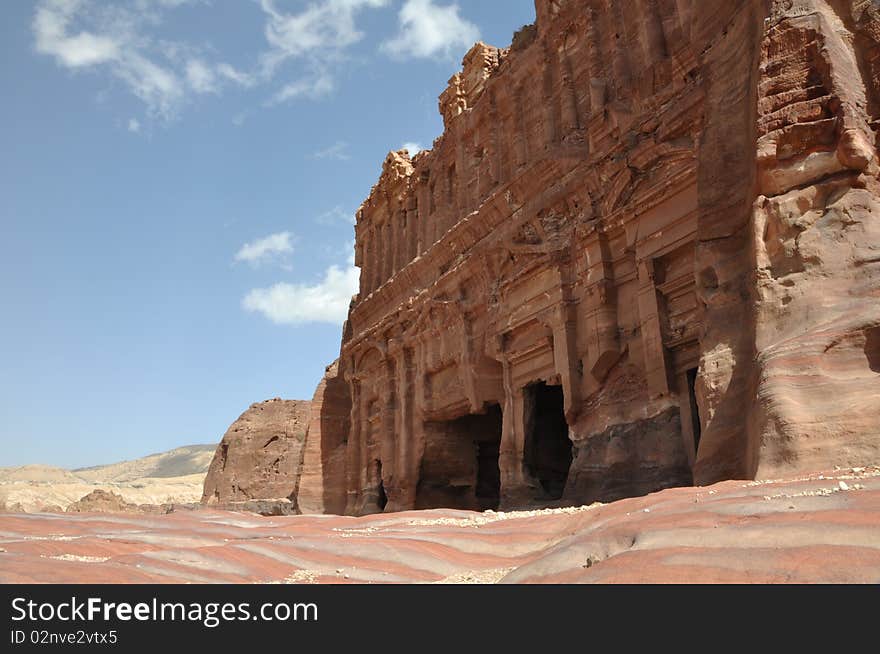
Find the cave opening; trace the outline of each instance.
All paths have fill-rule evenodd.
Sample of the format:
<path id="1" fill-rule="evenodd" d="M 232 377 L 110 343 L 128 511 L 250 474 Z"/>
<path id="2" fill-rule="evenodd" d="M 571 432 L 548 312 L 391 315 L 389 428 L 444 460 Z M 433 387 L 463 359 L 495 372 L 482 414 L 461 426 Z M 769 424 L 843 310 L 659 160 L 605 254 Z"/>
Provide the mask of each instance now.
<path id="1" fill-rule="evenodd" d="M 526 444 L 524 462 L 529 472 L 540 484 L 543 494 L 537 499 L 546 500 L 557 500 L 562 499 L 573 457 L 568 425 L 564 413 L 564 394 L 561 386 L 553 386 L 540 382 L 526 387 L 527 401 L 530 408 L 527 417 Z"/>
<path id="2" fill-rule="evenodd" d="M 487 407 L 484 413 L 468 415 L 448 421 L 433 421 L 425 423 L 426 443 L 421 465 L 416 497 L 416 509 L 450 508 L 468 510 L 478 510 L 497 509 L 500 502 L 500 476 L 499 458 L 502 430 L 502 411 L 500 405 L 492 404 Z"/>
<path id="3" fill-rule="evenodd" d="M 865 330 L 866 341 L 864 348 L 864 352 L 868 362 L 870 370 L 880 374 L 880 326 Z"/>
<path id="4" fill-rule="evenodd" d="M 695 458 L 698 451 L 701 435 L 701 422 L 696 394 L 696 381 L 698 373 L 698 368 L 692 368 L 686 372 L 687 379 L 688 393 L 690 408 L 690 414 L 692 425 L 692 429 L 694 444 L 694 454 Z"/>
<path id="5" fill-rule="evenodd" d="M 384 482 L 382 474 L 382 465 L 381 461 L 376 461 L 375 466 L 376 466 L 377 484 L 377 505 L 380 512 L 384 512 L 388 502 L 387 495 L 384 486 Z"/>

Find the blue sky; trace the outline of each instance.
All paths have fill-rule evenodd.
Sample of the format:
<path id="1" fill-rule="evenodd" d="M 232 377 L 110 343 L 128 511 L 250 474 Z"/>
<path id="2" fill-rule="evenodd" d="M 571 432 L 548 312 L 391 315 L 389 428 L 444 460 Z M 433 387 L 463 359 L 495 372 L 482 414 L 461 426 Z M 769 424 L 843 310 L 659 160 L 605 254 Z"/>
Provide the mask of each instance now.
<path id="1" fill-rule="evenodd" d="M 436 99 L 473 40 L 507 46 L 515 29 L 535 19 L 532 0 L 143 0 L 44 0 L 3 3 L 0 9 L 0 75 L 5 92 L 0 107 L 0 282 L 4 299 L 0 329 L 0 466 L 42 463 L 73 467 L 131 458 L 189 443 L 218 441 L 228 426 L 250 403 L 274 397 L 309 399 L 326 366 L 338 355 L 342 320 L 359 273 L 352 266 L 353 214 L 377 178 L 386 152 L 409 144 L 428 147 L 442 129 Z"/>

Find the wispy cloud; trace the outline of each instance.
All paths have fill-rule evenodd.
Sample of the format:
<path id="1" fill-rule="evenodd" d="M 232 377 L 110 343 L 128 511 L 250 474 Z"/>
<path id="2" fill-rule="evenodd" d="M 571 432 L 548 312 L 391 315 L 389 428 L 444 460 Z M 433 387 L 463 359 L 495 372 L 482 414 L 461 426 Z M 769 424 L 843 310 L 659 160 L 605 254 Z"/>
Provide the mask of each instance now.
<path id="1" fill-rule="evenodd" d="M 273 78 L 282 65 L 291 60 L 299 61 L 306 73 L 293 82 L 286 84 L 269 99 L 267 105 L 273 105 L 300 98 L 317 99 L 330 94 L 335 88 L 334 71 L 345 59 L 345 50 L 360 41 L 365 35 L 358 28 L 356 22 L 358 14 L 365 10 L 386 7 L 391 0 L 323 0 L 310 2 L 301 11 L 289 13 L 281 9 L 275 0 L 260 0 L 260 5 L 267 17 L 264 33 L 270 48 L 261 57 L 263 77 Z"/>
<path id="2" fill-rule="evenodd" d="M 351 156 L 348 152 L 349 143 L 342 141 L 337 141 L 336 143 L 324 149 L 314 152 L 311 156 L 316 159 L 329 159 L 333 160 L 346 161 L 351 159 Z"/>
<path id="3" fill-rule="evenodd" d="M 60 64 L 69 68 L 82 68 L 115 61 L 121 56 L 121 44 L 114 38 L 85 31 L 80 31 L 74 34 L 69 33 L 70 22 L 80 3 L 70 0 L 56 0 L 45 2 L 37 9 L 32 25 L 35 37 L 35 45 L 37 52 L 54 56 Z"/>
<path id="4" fill-rule="evenodd" d="M 141 125 L 139 120 L 135 118 L 130 118 L 128 122 L 127 127 L 128 131 L 134 133 L 139 133 L 141 129 Z"/>
<path id="5" fill-rule="evenodd" d="M 335 85 L 333 78 L 327 74 L 320 73 L 315 76 L 307 77 L 285 85 L 280 90 L 274 94 L 267 104 L 272 105 L 279 104 L 291 100 L 300 98 L 317 99 L 328 95 L 333 92 Z"/>
<path id="6" fill-rule="evenodd" d="M 167 65 L 158 63 L 149 57 L 150 42 L 139 34 L 137 28 L 149 15 L 137 13 L 137 9 L 98 5 L 88 0 L 44 0 L 37 6 L 32 25 L 36 52 L 54 57 L 58 65 L 74 71 L 90 70 L 105 67 L 116 77 L 126 84 L 131 92 L 143 101 L 151 114 L 167 118 L 173 114 L 184 97 L 184 86 L 177 74 Z"/>
<path id="7" fill-rule="evenodd" d="M 355 217 L 353 212 L 347 211 L 341 206 L 337 205 L 328 211 L 316 217 L 316 222 L 323 225 L 333 225 L 342 224 L 355 225 Z"/>
<path id="8" fill-rule="evenodd" d="M 214 93 L 218 90 L 215 71 L 210 67 L 201 59 L 190 59 L 186 66 L 186 77 L 189 85 L 196 93 Z"/>
<path id="9" fill-rule="evenodd" d="M 52 57 L 60 67 L 73 72 L 106 72 L 122 82 L 126 88 L 146 105 L 148 117 L 161 119 L 166 122 L 176 117 L 193 95 L 218 94 L 228 87 L 249 88 L 272 80 L 262 69 L 250 72 L 241 70 L 226 61 L 219 60 L 210 46 L 195 46 L 185 41 L 163 39 L 155 32 L 163 23 L 166 13 L 185 5 L 206 4 L 205 0 L 128 0 L 124 2 L 105 3 L 98 0 L 38 0 L 31 26 L 36 53 Z"/>
<path id="10" fill-rule="evenodd" d="M 196 42 L 183 36 L 170 38 L 161 29 L 170 15 L 185 6 L 209 5 L 211 0 L 121 0 L 111 3 L 100 0 L 37 0 L 31 25 L 36 53 L 53 58 L 60 68 L 76 73 L 88 72 L 110 74 L 147 106 L 143 120 L 156 119 L 166 123 L 178 117 L 182 109 L 199 97 L 217 96 L 231 89 L 269 88 L 263 105 L 272 106 L 297 100 L 318 100 L 334 93 L 340 68 L 350 64 L 351 48 L 364 39 L 363 16 L 369 12 L 392 6 L 391 0 L 313 0 L 293 2 L 278 0 L 257 0 L 252 6 L 262 13 L 265 45 L 251 55 L 251 65 L 241 68 L 232 64 L 207 41 Z M 465 47 L 480 36 L 476 26 L 461 17 L 458 4 L 439 6 L 432 0 L 406 0 L 399 12 L 399 32 L 381 47 L 387 54 L 426 57 L 451 54 L 460 46 Z"/>
<path id="11" fill-rule="evenodd" d="M 292 253 L 294 248 L 292 242 L 293 236 L 291 232 L 286 231 L 268 236 L 246 244 L 237 252 L 234 258 L 235 262 L 244 262 L 256 267 L 274 261 L 280 261 L 284 264 L 283 257 Z"/>
<path id="12" fill-rule="evenodd" d="M 415 142 L 405 142 L 401 147 L 401 149 L 407 150 L 411 157 L 413 157 L 424 149 L 419 143 Z"/>
<path id="13" fill-rule="evenodd" d="M 345 321 L 351 299 L 359 290 L 360 270 L 353 266 L 353 256 L 345 267 L 333 265 L 326 270 L 321 280 L 314 284 L 290 283 L 279 283 L 267 288 L 251 290 L 242 300 L 242 308 L 249 312 L 261 314 L 274 323 L 281 325 L 301 325 L 309 323 L 325 323 L 340 325 Z"/>
<path id="14" fill-rule="evenodd" d="M 451 57 L 467 49 L 480 38 L 480 32 L 477 26 L 461 16 L 458 4 L 439 6 L 432 0 L 406 0 L 399 13 L 399 29 L 397 34 L 382 45 L 382 50 L 393 56 L 409 56 L 427 58 L 440 56 Z"/>
<path id="15" fill-rule="evenodd" d="M 261 0 L 261 7 L 268 17 L 265 32 L 266 39 L 272 48 L 264 57 L 264 65 L 270 68 L 276 67 L 286 59 L 313 56 L 317 51 L 324 57 L 337 53 L 361 40 L 364 34 L 356 28 L 355 16 L 364 9 L 385 7 L 390 0 L 325 0 L 318 2 L 311 2 L 299 13 L 286 13 L 279 8 L 274 0 Z"/>
<path id="16" fill-rule="evenodd" d="M 240 86 L 245 87 L 249 87 L 253 86 L 258 82 L 257 77 L 253 74 L 240 71 L 234 67 L 227 63 L 218 63 L 215 68 L 216 74 L 225 79 L 235 83 Z"/>

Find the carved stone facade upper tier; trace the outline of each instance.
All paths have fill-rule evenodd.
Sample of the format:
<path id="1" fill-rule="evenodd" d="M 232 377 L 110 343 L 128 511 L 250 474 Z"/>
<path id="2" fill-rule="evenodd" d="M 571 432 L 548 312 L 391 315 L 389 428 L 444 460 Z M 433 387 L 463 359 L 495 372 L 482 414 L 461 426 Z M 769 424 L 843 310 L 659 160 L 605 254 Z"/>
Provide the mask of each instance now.
<path id="1" fill-rule="evenodd" d="M 334 383 L 333 415 L 346 403 L 348 420 L 327 420 L 321 437 L 332 444 L 333 480 L 310 479 L 308 493 L 351 514 L 433 507 L 492 508 L 608 500 L 674 486 L 864 461 L 880 453 L 880 209 L 876 153 L 880 95 L 880 18 L 876 4 L 853 0 L 537 0 L 537 22 L 518 32 L 508 50 L 476 44 L 439 99 L 446 130 L 425 153 L 389 153 L 378 182 L 356 216 L 356 263 L 361 269 L 361 291 L 352 303 Z"/>

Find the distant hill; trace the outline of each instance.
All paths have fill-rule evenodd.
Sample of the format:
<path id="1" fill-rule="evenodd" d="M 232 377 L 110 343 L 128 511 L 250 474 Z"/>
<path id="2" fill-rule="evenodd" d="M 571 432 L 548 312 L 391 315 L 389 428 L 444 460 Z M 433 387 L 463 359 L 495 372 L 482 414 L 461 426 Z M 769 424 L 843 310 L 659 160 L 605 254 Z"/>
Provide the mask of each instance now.
<path id="1" fill-rule="evenodd" d="M 125 462 L 70 470 L 48 465 L 32 465 L 10 468 L 0 468 L 0 510 L 27 511 L 62 510 L 96 490 L 117 494 L 130 504 L 150 504 L 198 502 L 202 495 L 204 479 L 214 454 L 217 445 L 191 445 Z"/>
<path id="2" fill-rule="evenodd" d="M 81 482 L 82 479 L 69 470 L 53 466 L 35 464 L 16 467 L 4 468 L 0 468 L 0 483 L 26 482 L 47 483 L 70 483 Z"/>
<path id="3" fill-rule="evenodd" d="M 167 478 L 206 473 L 217 447 L 216 443 L 209 445 L 196 445 L 181 447 L 165 452 L 149 455 L 138 459 L 112 464 L 75 469 L 71 472 L 80 478 L 90 482 L 106 482 L 122 483 L 144 478 Z"/>

